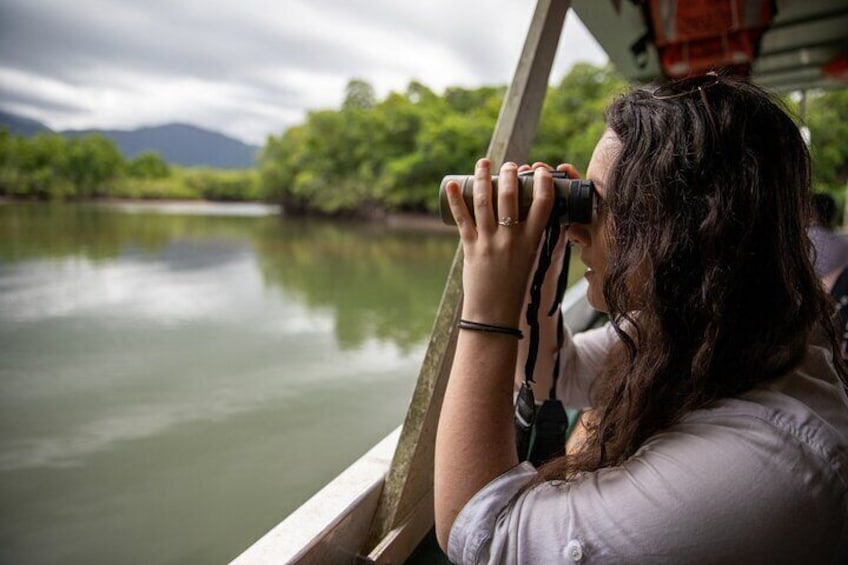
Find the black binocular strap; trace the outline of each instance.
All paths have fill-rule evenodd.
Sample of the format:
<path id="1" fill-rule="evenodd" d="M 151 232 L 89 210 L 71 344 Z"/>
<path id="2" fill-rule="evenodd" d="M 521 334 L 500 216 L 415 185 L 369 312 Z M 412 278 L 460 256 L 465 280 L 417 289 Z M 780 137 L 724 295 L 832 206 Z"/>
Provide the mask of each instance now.
<path id="1" fill-rule="evenodd" d="M 567 285 L 570 256 L 570 245 L 566 245 L 553 303 L 547 313 L 548 317 L 559 310 L 557 333 L 557 351 L 553 372 L 553 381 L 548 398 L 537 413 L 534 394 L 530 383 L 534 382 L 534 374 L 539 345 L 539 316 L 542 286 L 551 263 L 562 228 L 557 217 L 553 213 L 546 227 L 535 273 L 532 281 L 526 317 L 529 328 L 528 356 L 525 365 L 525 377 L 516 400 L 515 411 L 516 447 L 520 460 L 529 460 L 537 465 L 562 453 L 564 449 L 565 433 L 568 423 L 562 403 L 554 398 L 559 372 L 560 351 L 564 338 L 564 330 L 562 314 L 560 308 L 562 297 Z"/>
<path id="2" fill-rule="evenodd" d="M 557 347 L 555 360 L 552 377 L 552 384 L 549 393 L 549 399 L 555 399 L 557 382 L 560 375 L 560 368 L 561 352 L 564 341 L 564 319 L 561 307 L 562 299 L 567 286 L 571 254 L 571 244 L 566 241 L 561 271 L 558 279 L 558 283 L 555 298 L 548 316 L 554 315 L 555 311 L 558 315 L 557 322 Z"/>

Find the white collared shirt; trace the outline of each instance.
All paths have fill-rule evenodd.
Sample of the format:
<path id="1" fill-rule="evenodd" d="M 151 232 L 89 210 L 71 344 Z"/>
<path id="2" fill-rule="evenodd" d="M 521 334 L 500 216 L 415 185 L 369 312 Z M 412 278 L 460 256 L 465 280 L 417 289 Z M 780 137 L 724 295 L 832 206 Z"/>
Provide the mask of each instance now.
<path id="1" fill-rule="evenodd" d="M 449 556 L 454 563 L 688 563 L 848 563 L 848 400 L 832 365 L 829 350 L 811 345 L 802 366 L 785 376 L 736 398 L 724 399 L 689 414 L 667 430 L 653 436 L 624 464 L 581 475 L 576 481 L 540 484 L 529 490 L 522 488 L 537 475 L 530 463 L 520 464 L 481 489 L 464 507 L 450 531 Z M 577 335 L 564 356 L 558 394 L 575 406 L 586 406 L 588 386 L 616 336 L 607 326 Z"/>

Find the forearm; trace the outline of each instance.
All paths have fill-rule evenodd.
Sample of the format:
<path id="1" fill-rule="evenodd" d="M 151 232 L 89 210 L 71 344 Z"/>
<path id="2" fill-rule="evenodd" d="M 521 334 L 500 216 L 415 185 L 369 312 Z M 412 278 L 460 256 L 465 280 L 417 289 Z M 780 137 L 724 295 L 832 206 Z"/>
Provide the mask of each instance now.
<path id="1" fill-rule="evenodd" d="M 442 408 L 436 440 L 435 463 L 435 511 L 437 535 L 441 546 L 446 548 L 450 530 L 458 514 L 471 497 L 492 480 L 518 463 L 514 437 L 512 391 L 512 377 L 516 359 L 517 346 L 514 336 L 468 331 L 461 331 L 458 340 L 456 353 Z"/>
<path id="2" fill-rule="evenodd" d="M 447 549 L 451 528 L 462 507 L 485 485 L 517 463 L 512 417 L 513 382 L 517 353 L 515 335 L 463 330 L 458 337 L 456 352 L 440 416 L 436 442 L 434 479 L 436 530 L 440 545 Z M 478 323 L 509 328 L 517 327 L 530 270 L 553 205 L 554 195 L 550 173 L 544 167 L 535 170 L 533 202 L 525 220 L 516 223 L 513 219 L 518 217 L 518 191 L 517 168 L 514 163 L 506 163 L 501 167 L 497 198 L 499 216 L 495 216 L 492 204 L 493 193 L 489 160 L 482 159 L 477 162 L 473 191 L 475 216 L 472 220 L 456 182 L 446 184 L 448 200 L 459 230 L 464 252 L 462 319 Z"/>

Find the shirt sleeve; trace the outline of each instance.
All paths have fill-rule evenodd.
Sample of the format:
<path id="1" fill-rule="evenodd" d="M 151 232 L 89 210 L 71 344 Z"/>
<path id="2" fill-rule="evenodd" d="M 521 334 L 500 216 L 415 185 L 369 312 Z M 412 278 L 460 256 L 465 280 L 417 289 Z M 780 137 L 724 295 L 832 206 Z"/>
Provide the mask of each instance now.
<path id="1" fill-rule="evenodd" d="M 451 530 L 448 556 L 456 564 L 489 563 L 767 563 L 832 562 L 845 520 L 844 491 L 833 487 L 837 482 L 813 452 L 792 435 L 756 418 L 720 415 L 689 423 L 682 423 L 648 441 L 639 452 L 622 465 L 584 474 L 572 482 L 546 482 L 527 488 L 537 473 L 529 463 L 521 464 L 484 487 L 464 507 Z"/>
<path id="2" fill-rule="evenodd" d="M 573 336 L 567 328 L 560 356 L 560 376 L 557 383 L 556 392 L 557 396 L 567 408 L 580 409 L 591 406 L 589 391 L 591 384 L 601 368 L 611 347 L 619 339 L 610 322 L 600 327 L 581 332 Z"/>

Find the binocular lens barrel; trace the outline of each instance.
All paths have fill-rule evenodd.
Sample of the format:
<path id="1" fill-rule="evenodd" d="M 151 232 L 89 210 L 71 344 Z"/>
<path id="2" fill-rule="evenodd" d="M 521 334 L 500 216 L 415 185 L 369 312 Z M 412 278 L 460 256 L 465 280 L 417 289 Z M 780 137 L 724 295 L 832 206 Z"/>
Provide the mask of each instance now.
<path id="1" fill-rule="evenodd" d="M 558 215 L 561 224 L 582 223 L 591 223 L 594 192 L 592 181 L 583 179 L 570 179 L 565 172 L 556 171 L 552 173 L 554 188 L 556 194 L 554 214 Z M 474 175 L 448 175 L 443 178 L 440 185 L 439 206 L 442 221 L 450 226 L 456 224 L 448 202 L 446 188 L 448 182 L 455 181 L 459 184 L 464 201 L 473 219 L 474 216 L 473 195 Z M 519 220 L 525 220 L 533 198 L 533 178 L 532 170 L 518 175 Z M 494 175 L 492 180 L 495 217 L 498 217 L 497 204 L 498 176 Z"/>

